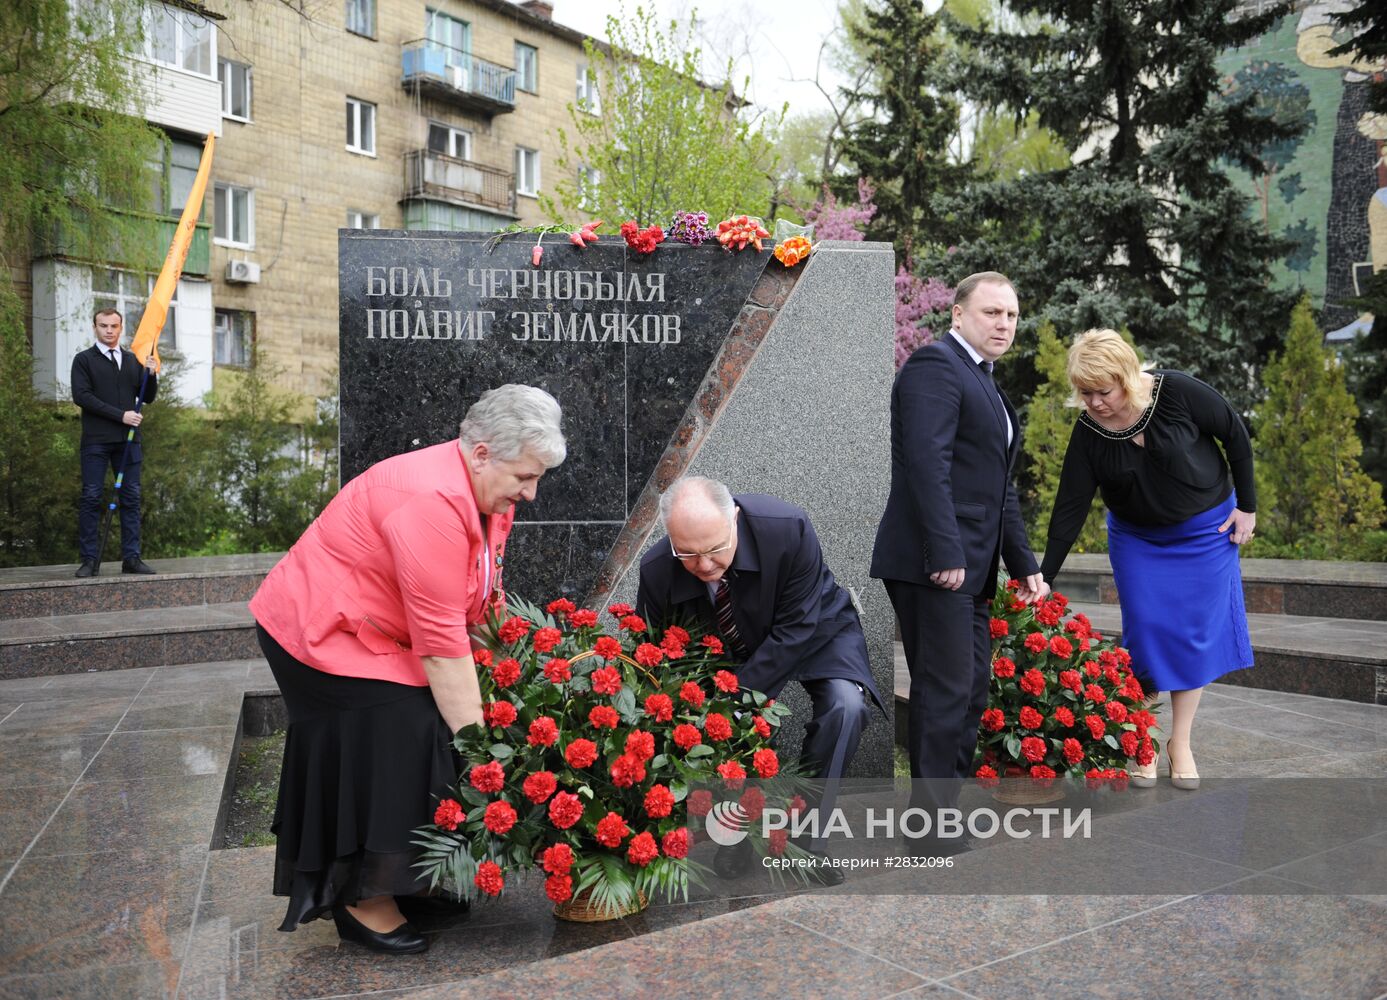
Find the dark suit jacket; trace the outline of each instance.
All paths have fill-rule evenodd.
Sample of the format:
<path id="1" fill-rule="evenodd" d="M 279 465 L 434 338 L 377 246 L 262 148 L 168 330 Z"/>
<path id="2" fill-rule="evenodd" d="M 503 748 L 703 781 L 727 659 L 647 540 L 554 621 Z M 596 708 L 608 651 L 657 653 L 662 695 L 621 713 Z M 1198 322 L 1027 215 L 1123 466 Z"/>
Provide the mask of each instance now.
<path id="1" fill-rule="evenodd" d="M 737 630 L 751 654 L 736 672 L 742 686 L 776 698 L 788 681 L 839 678 L 859 682 L 882 705 L 870 670 L 864 634 L 848 593 L 839 586 L 824 561 L 818 539 L 805 511 L 768 495 L 744 494 L 733 497 L 741 512 L 737 521 L 738 547 L 728 575 Z M 686 570 L 672 555 L 667 536 L 660 539 L 641 559 L 637 612 L 652 622 L 700 621 L 709 631 L 718 632 L 715 612 L 705 584 Z"/>
<path id="2" fill-rule="evenodd" d="M 896 377 L 891 398 L 892 476 L 887 506 L 878 528 L 871 566 L 872 577 L 928 585 L 930 573 L 962 566 L 967 570 L 961 591 L 975 596 L 992 594 L 1000 555 L 1013 575 L 1021 578 L 1039 571 L 1029 546 L 1012 480 L 1012 471 L 1021 446 L 1020 424 L 1011 405 L 952 335 L 947 336 L 914 352 Z M 1012 422 L 1013 440 L 1008 447 L 1006 421 Z"/>
<path id="3" fill-rule="evenodd" d="M 70 381 L 73 402 L 82 410 L 82 444 L 117 443 L 125 440 L 129 429 L 122 421 L 124 412 L 134 409 L 145 370 L 133 353 L 122 348 L 120 370 L 116 369 L 104 352 L 94 345 L 74 356 Z M 150 371 L 144 385 L 143 405 L 152 402 L 157 392 L 157 376 Z M 140 441 L 140 433 L 137 427 L 134 441 Z"/>

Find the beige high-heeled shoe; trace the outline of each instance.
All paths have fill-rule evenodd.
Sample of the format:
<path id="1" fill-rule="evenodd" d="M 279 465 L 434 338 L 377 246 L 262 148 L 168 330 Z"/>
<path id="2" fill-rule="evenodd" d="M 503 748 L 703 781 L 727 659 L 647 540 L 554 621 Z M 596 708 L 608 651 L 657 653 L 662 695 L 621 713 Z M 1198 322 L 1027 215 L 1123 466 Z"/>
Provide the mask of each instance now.
<path id="1" fill-rule="evenodd" d="M 1197 790 L 1200 786 L 1200 777 L 1197 771 L 1178 773 L 1174 770 L 1173 757 L 1170 757 L 1170 779 L 1173 787 L 1183 790 Z M 1192 751 L 1190 760 L 1193 760 Z"/>
<path id="2" fill-rule="evenodd" d="M 1134 787 L 1145 788 L 1154 787 L 1157 783 L 1157 761 L 1154 756 L 1152 760 L 1146 767 L 1136 766 L 1128 766 L 1129 784 Z"/>

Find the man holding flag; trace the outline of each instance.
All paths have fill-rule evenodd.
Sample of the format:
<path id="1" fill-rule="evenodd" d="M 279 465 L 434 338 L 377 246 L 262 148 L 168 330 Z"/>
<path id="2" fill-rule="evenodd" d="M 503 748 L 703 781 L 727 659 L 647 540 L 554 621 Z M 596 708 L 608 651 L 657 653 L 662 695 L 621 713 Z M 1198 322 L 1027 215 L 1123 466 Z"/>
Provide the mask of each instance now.
<path id="1" fill-rule="evenodd" d="M 80 449 L 82 484 L 78 518 L 80 566 L 75 576 L 83 579 L 99 572 L 100 554 L 99 521 L 106 470 L 109 465 L 122 480 L 118 490 L 122 545 L 122 572 L 152 575 L 155 571 L 141 559 L 140 516 L 142 454 L 138 428 L 143 419 L 137 405 L 152 401 L 157 391 L 156 359 L 150 356 L 147 367 L 141 365 L 134 353 L 119 346 L 123 330 L 123 315 L 113 307 L 97 311 L 93 321 L 96 344 L 74 356 L 70 379 L 73 401 L 81 408 L 82 430 Z"/>

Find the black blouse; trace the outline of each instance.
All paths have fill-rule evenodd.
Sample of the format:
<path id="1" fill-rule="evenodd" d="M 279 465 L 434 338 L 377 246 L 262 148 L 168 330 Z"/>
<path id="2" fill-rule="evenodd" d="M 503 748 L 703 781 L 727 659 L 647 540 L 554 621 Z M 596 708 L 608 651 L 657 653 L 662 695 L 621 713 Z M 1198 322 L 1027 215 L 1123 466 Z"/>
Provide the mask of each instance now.
<path id="1" fill-rule="evenodd" d="M 1076 422 L 1066 452 L 1050 524 L 1042 574 L 1052 582 L 1085 522 L 1096 490 L 1114 515 L 1135 525 L 1173 525 L 1221 504 L 1236 486 L 1238 508 L 1249 513 L 1257 509 L 1251 445 L 1244 422 L 1221 395 L 1208 385 L 1179 371 L 1153 371 L 1152 401 L 1135 424 L 1120 431 L 1109 431 L 1083 412 Z M 1143 435 L 1144 446 L 1132 442 L 1137 433 Z"/>

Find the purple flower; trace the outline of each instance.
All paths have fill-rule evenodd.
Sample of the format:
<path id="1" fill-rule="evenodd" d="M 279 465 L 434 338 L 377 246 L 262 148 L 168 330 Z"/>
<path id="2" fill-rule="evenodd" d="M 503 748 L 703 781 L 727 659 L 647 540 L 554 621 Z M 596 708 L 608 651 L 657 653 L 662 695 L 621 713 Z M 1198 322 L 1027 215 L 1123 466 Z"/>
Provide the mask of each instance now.
<path id="1" fill-rule="evenodd" d="M 708 227 L 708 216 L 706 212 L 698 212 L 676 211 L 668 231 L 668 237 L 682 243 L 695 246 L 701 245 L 705 241 L 712 238 L 712 233 Z"/>

